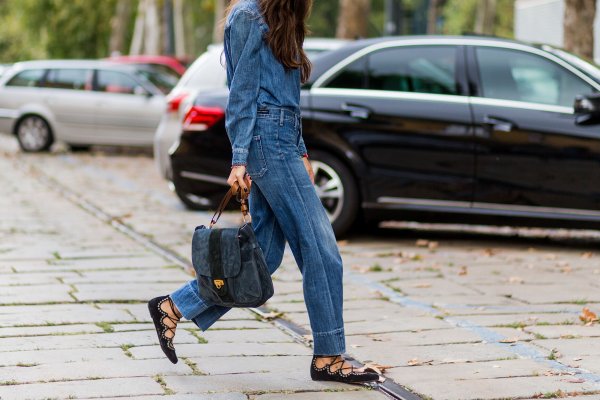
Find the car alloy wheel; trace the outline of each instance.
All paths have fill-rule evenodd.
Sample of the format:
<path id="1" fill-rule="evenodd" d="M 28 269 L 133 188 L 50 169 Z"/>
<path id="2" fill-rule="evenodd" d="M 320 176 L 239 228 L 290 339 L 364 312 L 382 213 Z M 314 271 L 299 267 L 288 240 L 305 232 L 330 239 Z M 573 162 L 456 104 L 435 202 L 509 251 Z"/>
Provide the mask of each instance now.
<path id="1" fill-rule="evenodd" d="M 323 162 L 312 159 L 311 164 L 314 172 L 315 180 L 315 189 L 324 207 L 331 222 L 335 221 L 341 213 L 344 206 L 344 187 L 341 178 L 333 168 Z"/>
<path id="2" fill-rule="evenodd" d="M 354 177 L 352 173 L 344 163 L 329 153 L 318 150 L 313 150 L 310 154 L 310 160 L 315 176 L 315 182 L 314 186 L 317 194 L 331 222 L 336 236 L 340 237 L 347 233 L 356 220 L 359 209 L 359 196 Z"/>
<path id="3" fill-rule="evenodd" d="M 53 141 L 52 133 L 48 124 L 43 118 L 35 115 L 31 115 L 23 118 L 18 124 L 16 132 L 19 143 L 23 151 L 28 152 L 37 152 L 44 151 L 49 149 Z"/>

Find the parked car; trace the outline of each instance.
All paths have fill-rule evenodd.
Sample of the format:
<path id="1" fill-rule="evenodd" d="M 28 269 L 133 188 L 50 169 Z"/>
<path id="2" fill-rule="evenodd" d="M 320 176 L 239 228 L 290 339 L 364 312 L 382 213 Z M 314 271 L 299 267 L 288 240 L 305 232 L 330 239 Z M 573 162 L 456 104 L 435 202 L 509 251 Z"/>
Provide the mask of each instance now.
<path id="1" fill-rule="evenodd" d="M 210 45 L 207 50 L 193 63 L 167 97 L 167 106 L 156 132 L 154 146 L 154 156 L 158 170 L 165 179 L 170 180 L 172 175 L 169 154 L 169 150 L 175 143 L 180 134 L 185 113 L 198 94 L 226 87 L 226 72 L 222 62 L 223 45 Z M 338 48 L 348 43 L 347 41 L 335 39 L 310 38 L 305 41 L 304 48 L 311 60 L 324 52 Z"/>
<path id="2" fill-rule="evenodd" d="M 118 56 L 112 56 L 106 59 L 106 60 L 118 63 L 133 64 L 135 65 L 150 66 L 154 67 L 179 79 L 186 71 L 186 65 L 180 60 L 175 57 L 158 55 L 120 55 Z"/>
<path id="3" fill-rule="evenodd" d="M 599 107 L 600 70 L 580 59 L 573 60 L 559 51 L 506 40 L 483 37 L 431 37 L 376 38 L 359 41 L 315 59 L 312 77 L 302 91 L 303 133 L 316 174 L 316 187 L 338 235 L 348 231 L 356 220 L 406 219 L 420 221 L 585 227 L 600 226 L 600 145 Z M 189 205 L 213 207 L 225 189 L 230 167 L 231 152 L 224 126 L 224 111 L 228 94 L 224 89 L 221 93 L 199 96 L 188 112 L 179 142 L 172 152 L 173 182 L 177 193 Z M 577 114 L 573 106 L 577 98 Z"/>
<path id="4" fill-rule="evenodd" d="M 135 66 L 126 66 L 103 61 L 67 60 L 63 61 L 34 61 L 18 63 L 0 78 L 0 132 L 7 132 L 15 134 L 22 149 L 28 152 L 47 151 L 55 140 L 63 141 L 72 146 L 77 147 L 99 144 L 147 146 L 152 144 L 153 136 L 165 103 L 163 90 L 170 90 L 153 71 Z"/>
<path id="5" fill-rule="evenodd" d="M 0 78 L 11 66 L 11 64 L 0 64 Z"/>

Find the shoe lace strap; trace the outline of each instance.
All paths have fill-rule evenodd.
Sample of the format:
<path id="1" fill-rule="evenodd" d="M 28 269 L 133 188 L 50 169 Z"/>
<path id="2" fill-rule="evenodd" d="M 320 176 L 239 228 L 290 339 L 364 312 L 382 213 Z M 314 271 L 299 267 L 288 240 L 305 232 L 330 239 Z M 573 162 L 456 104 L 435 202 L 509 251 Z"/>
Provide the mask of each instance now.
<path id="1" fill-rule="evenodd" d="M 162 319 L 166 318 L 170 320 L 174 325 L 175 326 L 171 327 L 167 325 L 162 322 L 162 325 L 164 325 L 167 331 L 171 332 L 174 336 L 175 334 L 175 329 L 177 324 L 180 320 L 180 319 L 175 313 L 174 303 L 173 302 L 171 298 L 169 297 L 168 299 L 169 305 L 171 308 L 171 310 L 175 316 L 173 319 L 169 313 L 165 313 L 165 317 Z"/>
<path id="2" fill-rule="evenodd" d="M 341 356 L 336 356 L 336 358 L 329 364 L 329 368 L 331 371 L 331 367 L 341 363 L 340 367 L 335 372 L 339 371 L 345 375 L 348 375 L 343 372 L 344 368 L 344 363 L 346 360 Z M 351 363 L 350 366 L 350 372 L 347 374 L 350 374 L 354 373 L 354 367 Z"/>

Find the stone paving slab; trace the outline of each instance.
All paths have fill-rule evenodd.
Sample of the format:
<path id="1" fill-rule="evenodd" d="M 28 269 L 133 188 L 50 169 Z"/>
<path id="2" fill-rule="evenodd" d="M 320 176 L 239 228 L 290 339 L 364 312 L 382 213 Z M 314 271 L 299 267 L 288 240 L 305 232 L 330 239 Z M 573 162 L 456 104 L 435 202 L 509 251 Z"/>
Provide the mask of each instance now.
<path id="1" fill-rule="evenodd" d="M 98 361 L 113 360 L 117 362 L 129 359 L 121 348 L 99 348 L 97 349 L 78 349 L 76 352 L 71 349 L 47 350 L 42 349 L 27 351 L 20 351 L 2 352 L 0 360 L 0 366 L 14 366 L 19 364 L 28 365 L 34 364 L 59 363 L 66 363 L 82 361 Z"/>
<path id="2" fill-rule="evenodd" d="M 312 354 L 311 350 L 301 345 L 294 343 L 280 343 L 276 344 L 268 343 L 238 343 L 225 344 L 221 343 L 207 344 L 181 344 L 177 346 L 177 352 L 182 357 L 221 357 L 244 356 L 267 356 L 296 355 L 300 356 Z M 164 355 L 158 346 L 142 346 L 129 349 L 135 359 L 164 358 Z"/>
<path id="3" fill-rule="evenodd" d="M 27 383 L 54 381 L 89 380 L 113 378 L 165 375 L 190 375 L 193 371 L 184 363 L 173 364 L 164 359 L 158 360 L 136 360 L 128 359 L 117 362 L 109 361 L 75 362 L 69 363 L 51 363 L 28 367 L 6 367 L 1 369 L 1 379 L 6 382 Z"/>
<path id="4" fill-rule="evenodd" d="M 291 372 L 295 373 L 299 371 L 308 370 L 313 357 L 309 355 L 295 356 L 280 356 L 270 357 L 267 362 L 263 356 L 232 356 L 225 359 L 221 357 L 190 357 L 189 359 L 196 363 L 199 370 L 209 375 L 215 375 L 264 372 L 280 372 L 284 374 Z"/>
<path id="5" fill-rule="evenodd" d="M 203 376 L 168 376 L 164 377 L 167 386 L 178 393 L 199 393 L 239 391 L 249 392 L 268 391 L 321 391 L 334 390 L 340 386 L 338 384 L 327 382 L 317 382 L 310 380 L 307 369 L 306 372 L 301 372 L 281 374 L 277 373 L 265 373 L 235 374 L 235 381 L 229 377 L 221 375 Z M 315 394 L 316 398 L 320 394 Z"/>
<path id="6" fill-rule="evenodd" d="M 100 333 L 104 331 L 100 326 L 93 324 L 74 324 L 70 325 L 39 326 L 0 328 L 0 338 L 15 337 L 23 338 L 24 337 L 33 336 L 40 337 L 46 335 L 56 335 L 90 333 Z"/>
<path id="7" fill-rule="evenodd" d="M 559 376 L 541 377 L 513 377 L 505 379 L 490 379 L 458 380 L 450 383 L 443 381 L 422 381 L 413 383 L 410 387 L 418 392 L 426 393 L 432 398 L 441 400 L 478 399 L 510 399 L 528 397 L 535 393 L 547 398 L 557 397 L 556 392 L 560 391 L 570 393 L 597 392 L 599 385 L 571 382 L 569 377 Z"/>
<path id="8" fill-rule="evenodd" d="M 136 378 L 122 378 L 106 379 L 43 383 L 23 385 L 0 386 L 0 398 L 9 400 L 30 400 L 59 398 L 63 399 L 70 398 L 80 398 L 84 397 L 97 398 L 111 396 L 125 396 L 145 394 L 151 395 L 165 393 L 160 385 L 151 378 L 147 377 L 138 377 Z"/>

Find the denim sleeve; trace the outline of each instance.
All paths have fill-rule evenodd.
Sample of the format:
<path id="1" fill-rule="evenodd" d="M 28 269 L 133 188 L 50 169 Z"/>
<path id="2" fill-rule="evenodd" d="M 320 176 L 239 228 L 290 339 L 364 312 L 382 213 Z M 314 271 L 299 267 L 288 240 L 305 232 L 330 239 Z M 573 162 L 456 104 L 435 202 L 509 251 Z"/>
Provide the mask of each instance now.
<path id="1" fill-rule="evenodd" d="M 231 17 L 229 31 L 229 45 L 231 60 L 232 74 L 230 84 L 230 92 L 226 112 L 226 129 L 232 145 L 233 158 L 232 165 L 246 165 L 250 145 L 256 120 L 257 104 L 260 85 L 260 66 L 259 51 L 262 45 L 263 33 L 256 16 L 244 10 L 240 10 Z"/>

